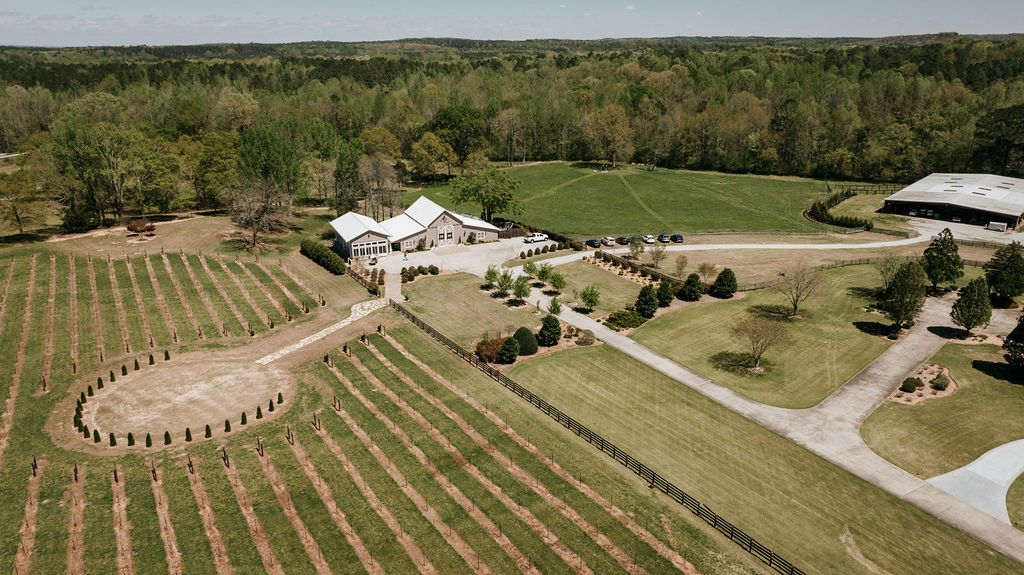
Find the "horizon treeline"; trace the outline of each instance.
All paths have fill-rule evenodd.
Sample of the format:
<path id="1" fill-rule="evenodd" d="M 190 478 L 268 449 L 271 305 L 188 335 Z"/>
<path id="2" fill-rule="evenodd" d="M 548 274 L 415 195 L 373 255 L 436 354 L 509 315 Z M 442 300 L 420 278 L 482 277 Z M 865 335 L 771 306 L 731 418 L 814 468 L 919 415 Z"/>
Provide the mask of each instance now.
<path id="1" fill-rule="evenodd" d="M 486 159 L 504 163 L 544 160 L 597 161 L 743 173 L 795 175 L 840 180 L 908 182 L 932 172 L 987 172 L 1024 176 L 1024 39 L 941 36 L 932 41 L 878 44 L 816 40 L 617 40 L 586 42 L 487 43 L 452 39 L 366 45 L 324 43 L 63 49 L 0 48 L 0 151 L 27 151 L 25 176 L 63 204 L 68 228 L 89 227 L 112 215 L 194 207 L 224 207 L 232 189 L 257 181 L 283 189 L 288 198 L 326 202 L 343 211 L 374 195 L 380 208 L 395 201 L 394 189 L 404 183 L 442 180 Z"/>

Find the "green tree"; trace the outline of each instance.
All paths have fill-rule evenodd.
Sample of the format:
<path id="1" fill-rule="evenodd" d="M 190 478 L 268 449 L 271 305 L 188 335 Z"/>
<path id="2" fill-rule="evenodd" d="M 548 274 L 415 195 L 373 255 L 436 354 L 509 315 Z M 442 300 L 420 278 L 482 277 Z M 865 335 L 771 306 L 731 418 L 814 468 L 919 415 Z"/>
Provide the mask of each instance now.
<path id="1" fill-rule="evenodd" d="M 185 433 L 185 441 L 187 442 L 191 442 L 192 440 L 192 436 L 190 428 L 187 427 Z"/>
<path id="2" fill-rule="evenodd" d="M 1018 320 L 1017 326 L 1004 339 L 1003 348 L 1006 352 L 1004 356 L 1009 365 L 1018 368 L 1024 368 L 1024 314 L 1022 314 Z"/>
<path id="3" fill-rule="evenodd" d="M 954 282 L 964 275 L 964 264 L 958 252 L 958 247 L 949 228 L 944 228 L 932 241 L 929 247 L 925 249 L 921 264 L 934 289 L 940 283 Z"/>
<path id="4" fill-rule="evenodd" d="M 732 297 L 738 289 L 737 279 L 733 271 L 729 268 L 724 268 L 719 274 L 709 291 L 710 294 L 718 298 L 727 299 Z"/>
<path id="5" fill-rule="evenodd" d="M 656 290 L 650 283 L 642 287 L 635 302 L 634 307 L 635 311 L 643 317 L 648 318 L 652 318 L 657 310 L 658 306 L 658 299 Z"/>
<path id="6" fill-rule="evenodd" d="M 225 418 L 224 431 L 226 432 L 230 432 L 231 430 L 231 425 L 229 420 Z"/>
<path id="7" fill-rule="evenodd" d="M 135 444 L 135 440 L 133 435 L 130 431 L 127 435 L 127 445 L 130 446 L 134 446 Z"/>
<path id="8" fill-rule="evenodd" d="M 620 105 L 610 104 L 593 113 L 589 121 L 585 124 L 584 133 L 594 152 L 595 158 L 610 159 L 613 166 L 619 161 L 629 161 L 634 152 L 633 134 L 626 111 Z"/>
<path id="9" fill-rule="evenodd" d="M 893 277 L 885 297 L 884 304 L 885 311 L 893 321 L 895 327 L 899 328 L 912 319 L 922 310 L 926 297 L 927 277 L 919 263 L 914 261 L 902 264 Z"/>
<path id="10" fill-rule="evenodd" d="M 152 441 L 151 434 L 147 432 L 145 440 L 145 446 L 148 448 L 152 447 L 153 443 Z"/>
<path id="11" fill-rule="evenodd" d="M 362 182 L 359 176 L 359 163 L 365 153 L 365 147 L 360 140 L 356 139 L 340 143 L 337 147 L 337 156 L 335 162 L 334 180 L 335 194 L 328 202 L 330 206 L 338 216 L 358 208 L 358 200 L 363 194 Z"/>
<path id="12" fill-rule="evenodd" d="M 450 177 L 452 166 L 456 164 L 458 159 L 452 147 L 432 132 L 426 132 L 412 146 L 409 158 L 414 170 L 423 178 L 432 178 L 438 174 L 440 167 L 444 167 Z"/>
<path id="13" fill-rule="evenodd" d="M 1018 104 L 1014 106 L 992 110 L 977 120 L 975 135 L 975 160 L 982 170 L 994 173 L 1016 176 L 1024 175 L 1024 123 L 1024 104 Z"/>
<path id="14" fill-rule="evenodd" d="M 388 130 L 381 126 L 376 126 L 362 131 L 358 138 L 366 145 L 366 155 L 373 155 L 379 153 L 392 158 L 396 158 L 400 156 L 401 144 L 397 138 Z"/>
<path id="15" fill-rule="evenodd" d="M 686 279 L 682 287 L 679 292 L 680 299 L 687 301 L 698 301 L 702 296 L 704 292 L 704 285 L 697 273 L 691 273 Z"/>
<path id="16" fill-rule="evenodd" d="M 512 290 L 515 280 L 510 270 L 504 270 L 498 278 L 496 284 L 498 293 L 503 297 L 508 294 L 510 290 Z"/>
<path id="17" fill-rule="evenodd" d="M 513 337 L 508 337 L 503 341 L 499 354 L 499 362 L 505 364 L 510 364 L 514 363 L 519 354 L 520 348 L 518 341 Z"/>
<path id="18" fill-rule="evenodd" d="M 552 289 L 557 293 L 559 293 L 566 288 L 567 283 L 563 275 L 559 272 L 553 272 L 549 278 L 548 282 Z"/>
<path id="19" fill-rule="evenodd" d="M 513 335 L 513 338 L 517 340 L 519 347 L 518 355 L 523 356 L 534 355 L 538 350 L 538 339 L 531 330 L 525 327 L 519 327 Z"/>
<path id="20" fill-rule="evenodd" d="M 480 174 L 471 176 L 460 176 L 454 181 L 452 186 L 451 201 L 460 204 L 473 203 L 481 205 L 481 217 L 487 221 L 491 221 L 494 216 L 499 213 L 513 218 L 522 214 L 522 204 L 516 199 L 514 194 L 520 187 L 519 180 L 506 172 L 493 169 L 489 169 Z"/>
<path id="21" fill-rule="evenodd" d="M 678 286 L 669 280 L 662 280 L 658 287 L 657 292 L 658 307 L 668 307 L 675 297 L 675 293 Z"/>
<path id="22" fill-rule="evenodd" d="M 557 345 L 561 338 L 562 334 L 560 323 L 553 311 L 552 313 L 546 316 L 542 320 L 542 325 L 537 335 L 537 341 L 539 345 L 547 347 Z M 552 299 L 553 302 L 558 300 Z"/>
<path id="23" fill-rule="evenodd" d="M 170 431 L 165 431 L 164 438 L 164 445 L 170 445 L 172 442 L 171 436 L 169 432 Z"/>
<path id="24" fill-rule="evenodd" d="M 93 442 L 95 443 L 99 443 L 100 441 L 100 436 L 98 432 L 98 430 L 94 429 L 93 432 Z"/>
<path id="25" fill-rule="evenodd" d="M 992 257 L 983 267 L 989 287 L 1000 297 L 1007 300 L 1024 294 L 1024 246 L 1015 241 L 996 250 Z"/>
<path id="26" fill-rule="evenodd" d="M 485 285 L 486 289 L 491 289 L 497 281 L 499 277 L 499 273 L 498 268 L 494 265 L 489 265 L 484 275 Z"/>
<path id="27" fill-rule="evenodd" d="M 991 318 L 992 309 L 987 281 L 982 277 L 971 280 L 963 289 L 957 301 L 953 304 L 950 316 L 953 322 L 965 329 L 969 338 L 973 328 L 987 326 Z"/>
<path id="28" fill-rule="evenodd" d="M 522 269 L 523 275 L 531 278 L 537 275 L 538 270 L 537 265 L 533 262 L 527 262 L 523 264 Z"/>
<path id="29" fill-rule="evenodd" d="M 487 126 L 483 113 L 475 108 L 467 106 L 454 106 L 439 109 L 432 122 L 427 125 L 427 130 L 434 133 L 454 151 L 455 155 L 460 163 L 465 163 L 472 153 L 482 150 L 486 143 Z"/>
<path id="30" fill-rule="evenodd" d="M 230 194 L 239 184 L 238 165 L 239 161 L 238 148 L 239 138 L 238 133 L 227 131 L 225 132 L 208 132 L 202 136 L 193 171 L 192 184 L 196 194 L 196 207 L 211 208 L 222 206 Z"/>
<path id="31" fill-rule="evenodd" d="M 536 273 L 536 278 L 540 281 L 545 283 L 549 281 L 553 272 L 553 266 L 549 263 L 545 262 L 537 266 Z"/>
<path id="32" fill-rule="evenodd" d="M 212 436 L 212 430 L 210 425 L 206 423 L 204 437 L 207 438 L 211 438 Z"/>
<path id="33" fill-rule="evenodd" d="M 600 288 L 595 284 L 590 284 L 581 291 L 579 295 L 581 302 L 586 310 L 592 311 L 599 305 L 600 299 Z"/>
<path id="34" fill-rule="evenodd" d="M 560 315 L 562 308 L 561 302 L 559 301 L 557 297 L 553 297 L 549 303 L 548 310 L 550 314 L 556 316 Z"/>
<path id="35" fill-rule="evenodd" d="M 110 434 L 109 432 L 109 446 L 113 447 L 117 445 L 117 443 L 115 435 L 111 432 Z"/>
<path id="36" fill-rule="evenodd" d="M 243 411 L 241 416 L 241 420 L 240 421 L 241 425 L 247 425 L 247 417 L 246 412 Z"/>
<path id="37" fill-rule="evenodd" d="M 513 282 L 512 290 L 513 294 L 516 299 L 521 301 L 528 297 L 531 291 L 530 278 L 525 275 L 518 275 Z"/>
<path id="38" fill-rule="evenodd" d="M 30 172 L 23 168 L 10 173 L 0 172 L 0 219 L 17 228 L 19 234 L 24 234 L 26 227 L 42 222 L 45 211 L 45 197 L 31 178 Z"/>
<path id="39" fill-rule="evenodd" d="M 256 415 L 256 419 L 258 420 L 263 418 L 262 410 L 260 406 L 257 407 Z"/>

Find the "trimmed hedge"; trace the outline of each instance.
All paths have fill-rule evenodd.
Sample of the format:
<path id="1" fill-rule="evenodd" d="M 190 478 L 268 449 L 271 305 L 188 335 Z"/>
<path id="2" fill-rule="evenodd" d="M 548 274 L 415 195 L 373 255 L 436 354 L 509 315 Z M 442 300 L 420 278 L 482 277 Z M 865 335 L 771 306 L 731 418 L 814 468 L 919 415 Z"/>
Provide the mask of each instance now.
<path id="1" fill-rule="evenodd" d="M 341 275 L 345 273 L 346 267 L 344 260 L 338 254 L 328 247 L 318 241 L 310 239 L 304 239 L 300 244 L 300 253 L 304 255 L 334 275 Z"/>
<path id="2" fill-rule="evenodd" d="M 843 201 L 852 197 L 857 194 L 849 189 L 845 191 L 829 195 L 823 200 L 818 200 L 814 202 L 808 210 L 808 215 L 811 219 L 825 224 L 848 228 L 863 228 L 869 231 L 873 228 L 873 222 L 868 219 L 849 216 L 837 216 L 830 213 L 830 209 Z"/>

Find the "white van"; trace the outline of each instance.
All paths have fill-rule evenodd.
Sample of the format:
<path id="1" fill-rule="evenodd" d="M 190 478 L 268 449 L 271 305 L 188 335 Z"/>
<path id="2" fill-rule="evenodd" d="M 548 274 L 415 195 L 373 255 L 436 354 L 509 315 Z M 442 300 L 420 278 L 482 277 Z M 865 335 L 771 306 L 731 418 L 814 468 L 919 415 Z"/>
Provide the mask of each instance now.
<path id="1" fill-rule="evenodd" d="M 1002 222 L 990 222 L 986 225 L 986 229 L 987 229 L 999 232 L 1005 232 L 1007 228 L 1007 224 Z"/>

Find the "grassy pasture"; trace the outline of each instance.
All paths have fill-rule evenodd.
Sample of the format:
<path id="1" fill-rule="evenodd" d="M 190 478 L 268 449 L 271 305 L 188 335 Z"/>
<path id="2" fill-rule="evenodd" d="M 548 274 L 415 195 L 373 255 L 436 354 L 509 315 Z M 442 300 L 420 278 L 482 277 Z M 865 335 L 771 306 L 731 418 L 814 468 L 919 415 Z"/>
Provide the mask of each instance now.
<path id="1" fill-rule="evenodd" d="M 1019 529 L 1024 530 L 1024 475 L 1017 478 L 1010 488 L 1007 495 L 1007 505 L 1008 511 L 1012 524 Z"/>
<path id="2" fill-rule="evenodd" d="M 878 212 L 884 205 L 884 199 L 888 196 L 885 194 L 859 194 L 842 202 L 830 210 L 836 216 L 850 216 L 869 219 L 877 226 L 884 228 L 900 230 L 909 230 L 908 217 Z"/>
<path id="3" fill-rule="evenodd" d="M 615 273 L 598 267 L 593 264 L 581 261 L 558 266 L 555 270 L 563 275 L 566 280 L 567 288 L 562 291 L 565 295 L 560 298 L 563 304 L 574 305 L 582 305 L 574 296 L 574 293 L 581 291 L 590 284 L 596 284 L 600 290 L 600 301 L 593 314 L 596 317 L 605 316 L 612 312 L 634 304 L 642 286 L 634 281 L 620 277 Z"/>
<path id="4" fill-rule="evenodd" d="M 819 230 L 824 228 L 802 217 L 802 213 L 824 190 L 823 184 L 812 180 L 667 170 L 650 171 L 637 167 L 625 167 L 605 173 L 564 163 L 551 163 L 509 170 L 522 182 L 517 196 L 524 204 L 523 222 L 579 237 L 640 233 L 683 232 L 706 229 L 795 230 Z M 409 192 L 405 199 L 407 204 L 424 195 L 444 206 L 474 214 L 479 207 L 469 205 L 455 206 L 450 200 L 450 184 Z"/>
<path id="5" fill-rule="evenodd" d="M 912 406 L 886 402 L 862 423 L 861 434 L 871 448 L 890 461 L 910 472 L 926 478 L 946 473 L 969 463 L 987 451 L 1008 442 L 1024 438 L 1024 380 L 1011 378 L 999 348 L 989 345 L 964 345 L 949 343 L 928 361 L 950 368 L 951 377 L 960 385 L 953 395 L 945 398 L 924 401 Z"/>

